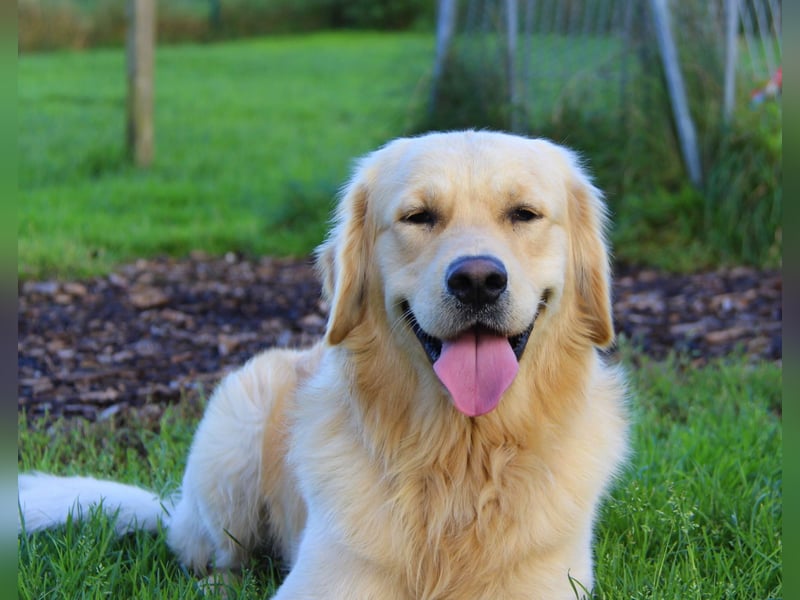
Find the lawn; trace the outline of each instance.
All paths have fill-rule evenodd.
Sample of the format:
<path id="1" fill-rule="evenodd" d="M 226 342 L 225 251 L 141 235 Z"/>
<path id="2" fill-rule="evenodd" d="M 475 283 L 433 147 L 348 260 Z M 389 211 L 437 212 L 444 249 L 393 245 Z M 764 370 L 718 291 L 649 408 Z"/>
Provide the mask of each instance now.
<path id="1" fill-rule="evenodd" d="M 770 364 L 750 365 L 742 361 L 719 362 L 698 371 L 679 359 L 659 363 L 634 359 L 635 353 L 628 348 L 623 354 L 631 372 L 635 393 L 632 399 L 634 453 L 603 509 L 596 537 L 597 581 L 594 597 L 600 599 L 782 598 L 782 531 L 781 378 L 780 367 Z M 96 514 L 87 524 L 73 523 L 60 530 L 19 538 L 19 598 L 42 598 L 56 592 L 62 598 L 202 598 L 202 591 L 194 578 L 179 566 L 166 547 L 164 535 L 135 534 L 116 540 L 107 521 Z M 68 474 L 96 474 L 148 486 L 164 494 L 176 490 L 200 406 L 179 405 L 170 408 L 156 430 L 144 425 L 89 424 L 79 421 L 42 428 L 20 416 L 19 456 L 21 470 L 37 469 Z M 246 568 L 242 580 L 230 584 L 237 597 L 259 597 L 273 589 L 276 579 L 267 558 Z"/>
<path id="2" fill-rule="evenodd" d="M 356 158 L 403 131 L 415 93 L 429 71 L 434 38 L 416 34 L 391 35 L 342 33 L 272 38 L 203 46 L 188 45 L 159 48 L 156 64 L 156 115 L 157 161 L 151 170 L 139 172 L 127 165 L 123 155 L 125 83 L 124 54 L 120 49 L 21 56 L 18 66 L 19 150 L 18 271 L 21 277 L 82 276 L 106 271 L 118 262 L 161 253 L 180 255 L 199 248 L 217 255 L 231 250 L 255 254 L 307 254 L 322 238 L 330 204 Z"/>

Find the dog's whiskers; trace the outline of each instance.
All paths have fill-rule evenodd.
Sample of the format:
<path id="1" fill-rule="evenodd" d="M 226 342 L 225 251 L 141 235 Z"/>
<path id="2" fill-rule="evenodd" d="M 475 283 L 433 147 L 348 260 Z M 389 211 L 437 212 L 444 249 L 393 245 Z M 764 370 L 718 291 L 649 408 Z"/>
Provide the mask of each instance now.
<path id="1" fill-rule="evenodd" d="M 398 307 L 402 307 L 403 304 L 407 306 L 401 313 L 390 325 L 390 331 L 391 335 L 394 335 L 400 327 L 407 323 L 410 318 L 413 318 L 413 314 L 410 308 L 407 303 L 399 303 L 398 302 Z"/>

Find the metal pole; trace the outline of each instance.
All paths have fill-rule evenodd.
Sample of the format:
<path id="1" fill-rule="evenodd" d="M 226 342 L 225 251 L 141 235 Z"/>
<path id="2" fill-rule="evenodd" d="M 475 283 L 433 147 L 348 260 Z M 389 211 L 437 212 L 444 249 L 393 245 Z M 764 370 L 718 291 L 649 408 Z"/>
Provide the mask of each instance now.
<path id="1" fill-rule="evenodd" d="M 507 49 L 506 61 L 507 63 L 506 68 L 508 80 L 509 105 L 510 113 L 510 127 L 513 132 L 519 132 L 520 125 L 519 120 L 519 102 L 516 77 L 516 61 L 518 29 L 518 5 L 517 0 L 506 0 Z"/>
<path id="2" fill-rule="evenodd" d="M 738 8 L 738 0 L 726 0 L 726 41 L 724 83 L 723 116 L 724 123 L 729 123 L 732 117 L 735 105 L 735 97 L 736 69 L 738 61 L 738 25 L 739 21 Z"/>
<path id="3" fill-rule="evenodd" d="M 767 76 L 772 77 L 776 70 L 774 51 L 774 47 L 771 41 L 771 36 L 770 27 L 764 12 L 764 2 L 754 2 L 756 20 L 763 53 L 767 67 Z"/>
<path id="4" fill-rule="evenodd" d="M 436 53 L 432 77 L 431 94 L 429 102 L 429 108 L 430 114 L 433 114 L 438 100 L 438 91 L 441 78 L 444 70 L 444 66 L 450 52 L 455 27 L 456 7 L 456 0 L 440 0 L 438 6 L 438 12 L 436 36 Z"/>
<path id="5" fill-rule="evenodd" d="M 671 33 L 668 8 L 665 0 L 651 0 L 650 4 L 652 9 L 657 40 L 659 47 L 665 72 L 671 102 L 685 163 L 692 183 L 698 187 L 702 184 L 702 174 L 695 127 L 689 109 L 688 102 L 678 59 L 675 43 Z"/>

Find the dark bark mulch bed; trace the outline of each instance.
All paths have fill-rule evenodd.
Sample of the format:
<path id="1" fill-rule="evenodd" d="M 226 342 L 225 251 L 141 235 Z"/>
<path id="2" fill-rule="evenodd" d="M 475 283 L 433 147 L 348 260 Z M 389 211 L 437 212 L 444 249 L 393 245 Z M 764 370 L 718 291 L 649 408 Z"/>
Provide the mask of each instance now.
<path id="1" fill-rule="evenodd" d="M 104 419 L 132 408 L 145 407 L 159 415 L 165 403 L 209 393 L 223 373 L 243 363 L 255 353 L 270 346 L 303 347 L 320 337 L 328 314 L 310 261 L 267 258 L 252 262 L 233 255 L 216 260 L 197 254 L 186 260 L 165 259 L 143 260 L 121 268 L 110 276 L 78 282 L 38 281 L 21 284 L 18 293 L 18 404 L 32 416 L 81 416 L 91 420 Z M 736 268 L 692 275 L 672 275 L 646 270 L 620 270 L 614 288 L 616 329 L 634 342 L 642 352 L 661 359 L 673 350 L 684 354 L 695 364 L 740 351 L 757 360 L 781 361 L 782 280 L 779 272 Z"/>

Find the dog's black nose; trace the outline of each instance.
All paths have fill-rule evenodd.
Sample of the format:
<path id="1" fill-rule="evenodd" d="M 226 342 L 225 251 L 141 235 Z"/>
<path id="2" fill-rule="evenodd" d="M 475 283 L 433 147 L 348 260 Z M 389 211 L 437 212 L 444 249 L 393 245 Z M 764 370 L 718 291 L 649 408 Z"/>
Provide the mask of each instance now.
<path id="1" fill-rule="evenodd" d="M 446 273 L 446 283 L 448 291 L 463 303 L 477 308 L 495 302 L 507 287 L 507 273 L 503 264 L 496 258 L 489 256 L 466 256 L 457 259 L 450 264 Z"/>

